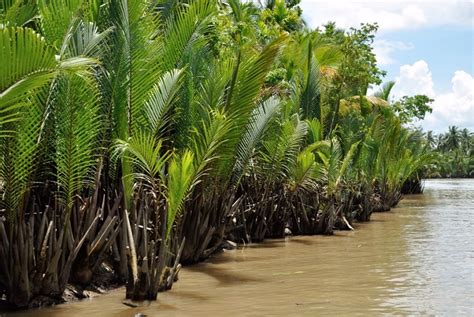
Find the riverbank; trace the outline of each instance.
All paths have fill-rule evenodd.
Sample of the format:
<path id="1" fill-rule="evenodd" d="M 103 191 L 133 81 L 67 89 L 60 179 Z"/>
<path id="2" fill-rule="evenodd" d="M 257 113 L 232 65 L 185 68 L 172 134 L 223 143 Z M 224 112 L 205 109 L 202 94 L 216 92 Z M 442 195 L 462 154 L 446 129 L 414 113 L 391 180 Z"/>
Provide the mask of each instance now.
<path id="1" fill-rule="evenodd" d="M 48 308 L 17 313 L 1 314 L 1 317 L 26 316 L 132 316 L 138 312 L 151 316 L 162 314 L 169 316 L 211 315 L 243 316 L 264 315 L 286 316 L 290 315 L 309 316 L 329 314 L 334 315 L 379 315 L 383 314 L 422 315 L 472 315 L 474 304 L 473 293 L 472 258 L 474 254 L 472 203 L 474 199 L 474 180 L 430 180 L 426 182 L 425 194 L 405 197 L 391 212 L 373 214 L 372 222 L 356 224 L 356 231 L 337 231 L 334 236 L 303 236 L 269 241 L 224 252 L 202 263 L 182 269 L 180 278 L 171 291 L 159 294 L 158 301 L 146 307 L 131 308 L 122 304 L 124 290 L 118 289 L 94 299 Z"/>
<path id="2" fill-rule="evenodd" d="M 43 296 L 38 297 L 30 303 L 29 309 L 35 309 L 43 307 L 50 306 L 73 303 L 83 300 L 95 298 L 99 296 L 107 294 L 111 291 L 123 287 L 123 283 L 117 280 L 115 275 L 111 267 L 103 263 L 99 269 L 98 274 L 95 274 L 91 283 L 86 286 L 82 286 L 78 284 L 68 284 L 61 298 L 54 298 Z M 0 314 L 3 312 L 21 312 L 25 310 L 13 307 L 8 304 L 4 298 L 0 298 Z"/>

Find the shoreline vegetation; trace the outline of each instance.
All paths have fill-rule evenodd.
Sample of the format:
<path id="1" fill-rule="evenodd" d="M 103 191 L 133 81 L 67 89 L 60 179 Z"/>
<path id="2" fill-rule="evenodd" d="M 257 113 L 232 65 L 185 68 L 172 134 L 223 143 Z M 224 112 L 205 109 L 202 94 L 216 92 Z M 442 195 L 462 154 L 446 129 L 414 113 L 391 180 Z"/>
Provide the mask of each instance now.
<path id="1" fill-rule="evenodd" d="M 447 132 L 436 135 L 432 131 L 428 131 L 424 136 L 425 140 L 434 156 L 434 159 L 431 164 L 426 166 L 423 173 L 426 178 L 470 178 L 474 177 L 474 133 L 467 128 L 461 129 L 455 126 L 450 126 Z"/>
<path id="2" fill-rule="evenodd" d="M 405 193 L 421 192 L 423 177 L 435 174 L 433 146 L 421 132 L 406 126 L 430 112 L 431 99 L 421 95 L 389 98 L 394 82 L 385 83 L 375 95 L 367 96 L 368 87 L 381 84 L 385 73 L 378 68 L 372 46 L 377 25 L 363 24 L 357 29 L 341 30 L 332 22 L 320 29 L 308 29 L 297 1 L 270 0 L 262 4 L 210 0 L 166 1 L 96 0 L 46 1 L 8 0 L 0 2 L 0 60 L 7 61 L 0 66 L 0 302 L 13 308 L 28 308 L 63 302 L 63 295 L 81 297 L 86 290 L 125 284 L 125 297 L 129 302 L 158 299 L 159 293 L 171 289 L 182 265 L 201 262 L 224 247 L 293 235 L 333 234 L 334 230 L 351 230 L 354 222 L 370 221 L 371 212 L 391 210 Z M 472 133 L 466 154 L 472 161 Z"/>

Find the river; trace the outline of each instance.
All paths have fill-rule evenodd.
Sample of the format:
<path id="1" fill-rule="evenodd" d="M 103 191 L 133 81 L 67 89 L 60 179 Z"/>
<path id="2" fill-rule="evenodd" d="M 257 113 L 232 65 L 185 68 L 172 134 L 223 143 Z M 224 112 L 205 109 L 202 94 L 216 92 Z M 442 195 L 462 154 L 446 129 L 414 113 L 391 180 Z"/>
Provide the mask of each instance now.
<path id="1" fill-rule="evenodd" d="M 338 232 L 333 236 L 291 237 L 284 240 L 270 240 L 258 245 L 249 245 L 233 251 L 226 251 L 205 262 L 182 270 L 179 282 L 175 284 L 172 291 L 160 293 L 158 302 L 143 307 L 131 308 L 122 304 L 124 290 L 120 289 L 94 299 L 37 310 L 5 314 L 0 313 L 0 317 L 25 316 L 53 317 L 58 316 L 133 316 L 138 313 L 154 316 L 355 316 L 409 315 L 438 316 L 474 316 L 474 180 L 427 180 L 424 195 L 407 196 L 390 212 L 373 214 L 371 223 L 356 224 L 356 231 Z"/>

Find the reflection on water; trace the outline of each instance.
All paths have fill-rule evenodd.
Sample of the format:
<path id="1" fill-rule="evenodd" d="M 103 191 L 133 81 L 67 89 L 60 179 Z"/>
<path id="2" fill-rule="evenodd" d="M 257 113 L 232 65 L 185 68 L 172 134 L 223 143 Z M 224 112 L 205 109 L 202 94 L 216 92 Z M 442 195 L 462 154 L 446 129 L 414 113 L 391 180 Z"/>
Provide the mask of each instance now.
<path id="1" fill-rule="evenodd" d="M 159 295 L 159 301 L 147 307 L 131 308 L 120 304 L 125 292 L 122 288 L 99 298 L 50 308 L 7 315 L 13 316 L 133 316 L 138 312 L 151 316 L 224 315 L 254 316 L 269 315 L 273 316 L 370 315 L 444 315 L 449 316 L 474 315 L 474 180 L 431 180 L 426 182 L 425 195 L 407 196 L 393 212 L 373 214 L 373 222 L 358 225 L 355 232 L 337 232 L 335 236 L 297 237 L 285 240 L 273 240 L 262 246 L 254 246 L 226 252 L 206 262 L 183 270 L 172 291 Z"/>

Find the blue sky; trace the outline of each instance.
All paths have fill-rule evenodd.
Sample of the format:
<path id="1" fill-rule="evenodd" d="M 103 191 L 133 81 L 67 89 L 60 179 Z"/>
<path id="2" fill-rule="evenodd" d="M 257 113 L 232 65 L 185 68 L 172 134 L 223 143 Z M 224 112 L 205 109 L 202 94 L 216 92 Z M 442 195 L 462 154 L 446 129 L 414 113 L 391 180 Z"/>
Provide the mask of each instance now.
<path id="1" fill-rule="evenodd" d="M 473 32 L 471 27 L 448 27 L 438 26 L 421 29 L 414 32 L 408 30 L 393 32 L 387 34 L 383 34 L 379 37 L 391 42 L 398 41 L 402 41 L 409 44 L 406 50 L 395 50 L 392 55 L 393 63 L 380 66 L 388 72 L 386 79 L 398 77 L 400 65 L 411 64 L 419 60 L 425 60 L 430 67 L 435 84 L 435 88 L 445 92 L 451 90 L 451 78 L 455 70 L 464 70 L 470 74 L 474 74 L 473 65 Z"/>
<path id="2" fill-rule="evenodd" d="M 388 72 L 384 80 L 393 80 L 397 82 L 393 92 L 394 97 L 398 98 L 404 95 L 425 94 L 435 99 L 433 105 L 433 113 L 417 124 L 422 126 L 425 130 L 444 131 L 451 125 L 470 128 L 474 132 L 474 0 L 367 0 L 361 1 L 339 0 L 302 0 L 303 15 L 310 27 L 317 27 L 329 21 L 335 21 L 338 26 L 345 28 L 359 25 L 363 22 L 377 22 L 381 25 L 374 44 L 379 66 Z"/>

